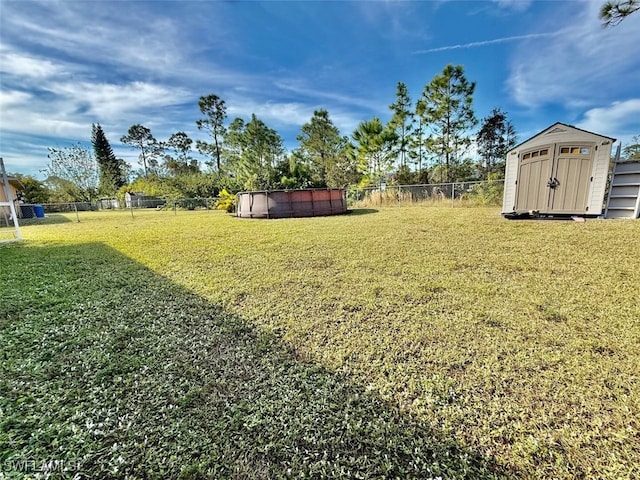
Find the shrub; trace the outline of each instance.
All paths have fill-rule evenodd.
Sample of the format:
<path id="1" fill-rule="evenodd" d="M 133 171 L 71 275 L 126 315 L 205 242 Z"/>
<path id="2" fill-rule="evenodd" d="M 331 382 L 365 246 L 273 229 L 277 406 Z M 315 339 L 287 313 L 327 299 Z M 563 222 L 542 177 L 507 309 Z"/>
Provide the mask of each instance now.
<path id="1" fill-rule="evenodd" d="M 230 193 L 224 188 L 220 193 L 219 198 L 216 203 L 216 209 L 220 210 L 224 210 L 232 214 L 235 210 L 236 200 L 236 195 Z"/>
<path id="2" fill-rule="evenodd" d="M 487 206 L 498 206 L 502 203 L 504 188 L 504 182 L 499 180 L 497 174 L 490 174 L 487 182 L 480 183 L 475 185 L 461 197 L 464 200 L 468 200 L 471 204 Z"/>

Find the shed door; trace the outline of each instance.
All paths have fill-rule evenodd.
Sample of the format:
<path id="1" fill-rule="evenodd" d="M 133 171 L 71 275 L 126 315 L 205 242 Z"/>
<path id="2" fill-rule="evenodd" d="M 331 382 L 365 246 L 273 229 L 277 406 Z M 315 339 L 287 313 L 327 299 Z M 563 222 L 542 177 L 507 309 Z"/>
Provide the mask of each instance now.
<path id="1" fill-rule="evenodd" d="M 553 166 L 552 185 L 550 196 L 549 211 L 553 213 L 587 213 L 587 197 L 591 181 L 591 175 L 594 157 L 594 144 L 562 144 L 557 147 L 557 158 Z"/>
<path id="2" fill-rule="evenodd" d="M 549 203 L 549 190 L 547 183 L 552 173 L 552 167 L 553 149 L 551 145 L 547 145 L 530 150 L 524 151 L 520 154 L 519 159 L 516 200 L 515 210 L 521 211 L 540 210 L 545 211 Z"/>

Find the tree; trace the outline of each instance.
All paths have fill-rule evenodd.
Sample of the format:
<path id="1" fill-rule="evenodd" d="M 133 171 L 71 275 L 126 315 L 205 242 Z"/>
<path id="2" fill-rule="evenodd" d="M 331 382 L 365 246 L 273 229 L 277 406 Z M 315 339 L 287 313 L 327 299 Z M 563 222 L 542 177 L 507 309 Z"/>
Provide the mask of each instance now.
<path id="1" fill-rule="evenodd" d="M 363 182 L 369 184 L 376 185 L 392 171 L 394 162 L 393 146 L 397 140 L 397 136 L 393 130 L 384 127 L 379 118 L 375 117 L 371 120 L 361 122 L 353 133 L 352 138 L 356 143 L 351 146 L 350 151 L 352 156 L 357 160 L 359 171 L 364 175 Z"/>
<path id="2" fill-rule="evenodd" d="M 139 158 L 139 162 L 143 167 L 144 176 L 147 177 L 149 173 L 157 173 L 158 165 L 157 157 L 162 153 L 162 146 L 153 136 L 150 129 L 140 124 L 135 124 L 130 127 L 127 134 L 121 138 L 121 142 L 129 145 L 140 150 Z"/>
<path id="3" fill-rule="evenodd" d="M 154 176 L 147 177 L 138 177 L 130 184 L 120 189 L 119 194 L 120 197 L 124 197 L 127 192 L 143 192 L 147 195 L 162 198 L 179 198 L 183 196 L 181 192 L 165 178 Z"/>
<path id="4" fill-rule="evenodd" d="M 311 179 L 314 186 L 329 186 L 336 187 L 332 183 L 339 175 L 333 170 L 341 168 L 341 159 L 344 155 L 344 151 L 348 138 L 341 136 L 339 129 L 332 122 L 326 109 L 315 110 L 311 120 L 303 125 L 297 139 L 300 143 L 300 147 L 297 152 L 298 161 L 308 163 L 311 174 Z"/>
<path id="5" fill-rule="evenodd" d="M 476 139 L 479 154 L 482 160 L 483 175 L 486 179 L 491 174 L 500 174 L 504 175 L 504 167 L 507 153 L 516 143 L 516 136 L 514 127 L 508 119 L 506 113 L 501 111 L 499 108 L 494 108 L 489 116 L 486 117 L 482 120 L 480 129 L 477 134 Z"/>
<path id="6" fill-rule="evenodd" d="M 198 129 L 203 130 L 209 133 L 213 139 L 213 143 L 209 143 L 202 141 L 197 141 L 197 148 L 200 153 L 207 155 L 211 155 L 215 162 L 217 172 L 221 174 L 222 168 L 222 143 L 225 133 L 224 121 L 226 117 L 226 106 L 224 100 L 220 99 L 217 95 L 213 94 L 200 97 L 198 104 L 202 114 L 206 115 L 206 118 L 197 120 L 196 123 Z"/>
<path id="7" fill-rule="evenodd" d="M 197 160 L 193 158 L 189 155 L 193 141 L 185 132 L 180 131 L 171 135 L 165 144 L 165 146 L 173 150 L 176 156 L 165 155 L 164 166 L 173 176 L 188 174 L 193 174 L 200 173 L 200 168 Z"/>
<path id="8" fill-rule="evenodd" d="M 422 97 L 424 104 L 423 121 L 430 126 L 431 132 L 426 144 L 427 150 L 438 157 L 439 165 L 444 158 L 445 177 L 449 183 L 454 180 L 453 173 L 456 163 L 460 162 L 460 157 L 472 142 L 468 131 L 477 124 L 472 105 L 475 82 L 469 82 L 464 75 L 463 66 L 447 65 L 441 74 L 435 76 L 431 82 L 425 86 Z"/>
<path id="9" fill-rule="evenodd" d="M 640 9 L 640 0 L 609 0 L 603 4 L 600 10 L 599 16 L 603 23 L 603 27 L 615 26 L 617 25 L 628 16 Z"/>
<path id="10" fill-rule="evenodd" d="M 426 146 L 425 137 L 425 128 L 424 115 L 426 108 L 425 102 L 421 99 L 416 102 L 415 111 L 415 117 L 417 117 L 418 122 L 418 126 L 410 137 L 409 152 L 410 157 L 414 160 L 414 164 L 421 177 L 423 174 L 423 170 Z"/>
<path id="11" fill-rule="evenodd" d="M 349 143 L 346 143 L 345 147 L 341 152 L 339 156 L 335 158 L 335 162 L 327 173 L 327 186 L 338 188 L 345 188 L 350 185 L 358 184 L 362 180 L 362 175 L 358 168 L 358 161 L 357 156 L 351 155 L 349 153 Z"/>
<path id="12" fill-rule="evenodd" d="M 388 125 L 396 132 L 397 140 L 394 146 L 394 153 L 398 156 L 400 166 L 406 166 L 409 147 L 409 141 L 411 132 L 413 125 L 413 114 L 411 109 L 412 103 L 408 93 L 408 89 L 405 83 L 398 82 L 396 93 L 396 102 L 388 106 L 393 113 Z"/>
<path id="13" fill-rule="evenodd" d="M 15 177 L 19 180 L 22 185 L 20 192 L 23 200 L 27 203 L 36 204 L 40 204 L 49 202 L 51 193 L 48 187 L 44 183 L 29 175 L 18 174 L 11 175 Z"/>
<path id="14" fill-rule="evenodd" d="M 122 172 L 123 186 L 127 184 L 129 181 L 132 174 L 132 166 L 122 158 L 117 158 L 117 159 L 119 166 L 120 171 Z"/>
<path id="15" fill-rule="evenodd" d="M 640 135 L 635 135 L 632 139 L 633 143 L 625 146 L 622 153 L 627 160 L 640 160 Z"/>
<path id="16" fill-rule="evenodd" d="M 312 175 L 308 164 L 300 155 L 300 151 L 294 151 L 291 155 L 277 163 L 275 167 L 275 177 L 277 181 L 276 187 L 280 188 L 291 189 L 307 188 L 313 184 Z"/>
<path id="17" fill-rule="evenodd" d="M 234 119 L 225 138 L 225 142 L 231 163 L 233 173 L 245 189 L 252 190 L 273 188 L 275 181 L 275 167 L 282 158 L 284 151 L 282 144 L 282 139 L 276 131 L 270 128 L 253 114 L 248 124 L 239 118 Z"/>
<path id="18" fill-rule="evenodd" d="M 121 159 L 117 159 L 114 154 L 109 142 L 100 124 L 92 124 L 92 143 L 96 160 L 97 160 L 100 172 L 99 185 L 99 190 L 101 194 L 109 196 L 114 195 L 116 191 L 126 183 L 126 178 Z"/>
<path id="19" fill-rule="evenodd" d="M 223 153 L 226 160 L 226 168 L 232 173 L 237 172 L 245 147 L 244 130 L 245 132 L 245 121 L 241 118 L 237 117 L 230 123 L 228 128 L 225 132 L 224 138 Z"/>
<path id="20" fill-rule="evenodd" d="M 59 186 L 70 201 L 80 201 L 91 202 L 97 197 L 99 181 L 99 168 L 95 159 L 90 151 L 78 143 L 68 148 L 48 148 L 49 165 L 42 171 L 49 177 L 48 182 Z"/>

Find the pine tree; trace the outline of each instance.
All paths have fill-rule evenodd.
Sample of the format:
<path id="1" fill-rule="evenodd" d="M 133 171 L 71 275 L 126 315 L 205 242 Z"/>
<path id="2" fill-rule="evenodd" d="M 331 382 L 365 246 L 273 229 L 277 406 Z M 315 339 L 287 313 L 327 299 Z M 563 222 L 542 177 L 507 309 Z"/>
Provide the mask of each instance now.
<path id="1" fill-rule="evenodd" d="M 472 142 L 468 131 L 477 124 L 472 105 L 475 82 L 470 82 L 466 79 L 462 66 L 447 65 L 441 74 L 435 76 L 431 82 L 425 87 L 422 97 L 424 104 L 423 120 L 431 128 L 431 134 L 427 142 L 427 148 L 431 153 L 439 158 L 439 167 L 444 167 L 447 182 L 455 181 L 455 172 L 461 161 L 461 156 Z"/>
<path id="2" fill-rule="evenodd" d="M 211 166 L 214 165 L 218 174 L 222 173 L 222 155 L 223 147 L 222 142 L 225 136 L 226 130 L 224 123 L 227 116 L 225 101 L 213 93 L 207 96 L 201 96 L 198 103 L 199 109 L 207 118 L 197 120 L 196 125 L 199 130 L 204 130 L 210 134 L 213 142 L 209 143 L 198 140 L 196 146 L 199 152 L 206 155 L 210 155 L 215 163 L 210 163 Z"/>
<path id="3" fill-rule="evenodd" d="M 116 158 L 108 140 L 100 124 L 92 124 L 92 143 L 96 160 L 99 168 L 99 192 L 103 195 L 111 196 L 122 186 L 126 183 L 125 175 L 122 169 L 122 161 Z"/>
<path id="4" fill-rule="evenodd" d="M 350 147 L 351 155 L 357 159 L 359 172 L 363 174 L 362 185 L 379 185 L 393 169 L 395 159 L 394 155 L 393 148 L 397 141 L 397 134 L 391 129 L 384 126 L 378 117 L 374 117 L 373 119 L 361 122 L 353 133 L 352 138 L 353 142 Z"/>
<path id="5" fill-rule="evenodd" d="M 507 152 L 516 144 L 516 137 L 514 127 L 507 118 L 506 113 L 501 111 L 499 108 L 495 108 L 488 117 L 485 117 L 482 121 L 481 127 L 477 135 L 476 140 L 478 147 L 478 152 L 483 162 L 482 168 L 486 179 L 489 174 L 496 174 L 503 175 L 505 162 Z"/>
<path id="6" fill-rule="evenodd" d="M 398 157 L 400 166 L 403 167 L 407 166 L 407 159 L 409 148 L 409 142 L 414 120 L 413 113 L 411 109 L 412 103 L 406 84 L 398 81 L 396 93 L 396 102 L 390 105 L 389 107 L 393 114 L 388 126 L 395 131 L 397 138 L 394 148 L 394 152 Z"/>
<path id="7" fill-rule="evenodd" d="M 410 137 L 409 146 L 409 151 L 410 157 L 414 160 L 414 164 L 420 177 L 426 176 L 427 170 L 425 167 L 426 141 L 425 136 L 426 125 L 424 119 L 424 115 L 426 108 L 424 101 L 421 99 L 416 102 L 415 107 L 414 118 L 417 118 L 417 126 Z"/>
<path id="8" fill-rule="evenodd" d="M 607 0 L 602 6 L 600 10 L 599 16 L 603 21 L 603 26 L 606 27 L 617 25 L 629 15 L 640 10 L 640 0 Z"/>
<path id="9" fill-rule="evenodd" d="M 283 158 L 284 152 L 283 141 L 279 134 L 268 126 L 253 113 L 250 121 L 246 123 L 239 117 L 233 120 L 225 134 L 225 151 L 229 161 L 226 166 L 245 189 L 250 190 L 270 189 L 274 187 L 274 180 L 275 168 Z"/>
<path id="10" fill-rule="evenodd" d="M 133 147 L 140 149 L 139 159 L 139 163 L 143 168 L 144 178 L 148 177 L 149 173 L 157 174 L 159 165 L 158 158 L 163 153 L 163 147 L 161 143 L 157 141 L 152 134 L 150 129 L 140 124 L 134 124 L 129 129 L 127 135 L 123 136 L 120 141 Z"/>
<path id="11" fill-rule="evenodd" d="M 345 137 L 341 136 L 339 129 L 333 123 L 326 109 L 315 110 L 310 121 L 301 127 L 301 133 L 296 137 L 300 144 L 297 154 L 302 160 L 308 164 L 311 171 L 313 184 L 317 187 L 328 186 L 335 187 L 332 181 L 340 176 L 336 170 L 340 167 L 347 141 Z"/>

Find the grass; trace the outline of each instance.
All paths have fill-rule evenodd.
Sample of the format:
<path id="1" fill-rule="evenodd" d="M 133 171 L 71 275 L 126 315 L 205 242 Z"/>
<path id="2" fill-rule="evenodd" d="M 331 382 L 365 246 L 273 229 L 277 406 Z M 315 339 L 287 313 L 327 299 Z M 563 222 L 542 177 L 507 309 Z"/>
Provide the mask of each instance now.
<path id="1" fill-rule="evenodd" d="M 145 478 L 179 477 L 188 478 L 638 478 L 640 474 L 640 304 L 639 221 L 550 222 L 502 220 L 495 208 L 448 208 L 405 206 L 359 210 L 348 216 L 261 221 L 235 219 L 220 212 L 137 212 L 134 219 L 126 212 L 82 213 L 81 220 L 24 226 L 25 243 L 0 246 L 2 371 L 0 377 L 0 469 L 23 459 L 60 459 L 78 463 L 87 476 Z"/>

